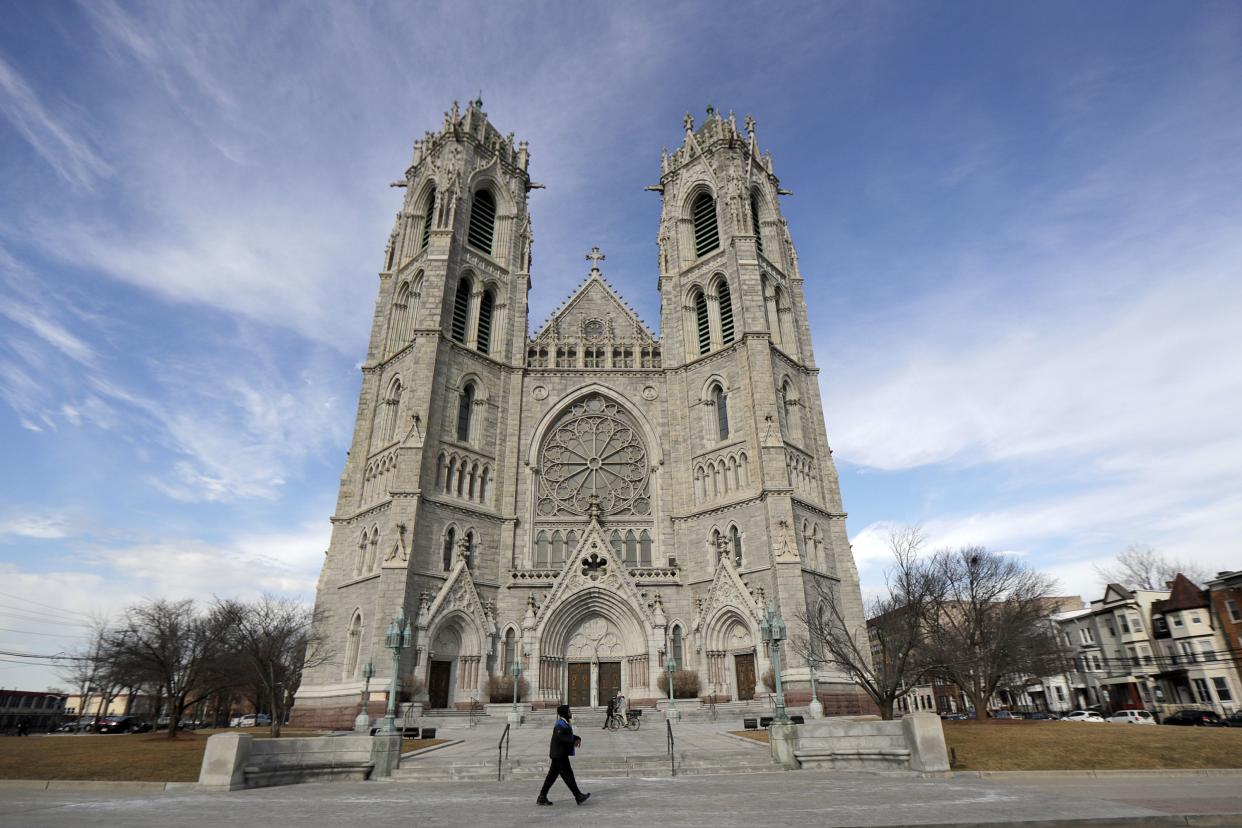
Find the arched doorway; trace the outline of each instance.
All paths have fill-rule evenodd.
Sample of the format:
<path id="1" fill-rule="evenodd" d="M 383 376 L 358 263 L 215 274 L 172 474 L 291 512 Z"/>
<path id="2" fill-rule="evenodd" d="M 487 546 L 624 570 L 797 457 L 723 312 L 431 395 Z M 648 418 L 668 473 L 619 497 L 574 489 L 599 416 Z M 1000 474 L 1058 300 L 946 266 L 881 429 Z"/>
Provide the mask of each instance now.
<path id="1" fill-rule="evenodd" d="M 468 706 L 472 700 L 480 700 L 480 673 L 481 653 L 479 637 L 473 626 L 464 615 L 456 613 L 443 620 L 430 638 L 426 684 L 429 708 L 437 709 Z"/>
<path id="2" fill-rule="evenodd" d="M 540 672 L 538 682 L 538 697 L 546 702 L 561 701 L 577 707 L 603 706 L 619 691 L 633 698 L 647 697 L 650 689 L 648 626 L 642 622 L 632 608 L 616 593 L 592 587 L 571 595 L 551 613 L 540 631 Z"/>
<path id="3" fill-rule="evenodd" d="M 710 621 L 706 637 L 707 653 L 708 681 L 715 691 L 737 700 L 753 700 L 761 666 L 755 644 L 756 639 L 753 627 L 741 614 L 731 608 L 725 608 Z"/>

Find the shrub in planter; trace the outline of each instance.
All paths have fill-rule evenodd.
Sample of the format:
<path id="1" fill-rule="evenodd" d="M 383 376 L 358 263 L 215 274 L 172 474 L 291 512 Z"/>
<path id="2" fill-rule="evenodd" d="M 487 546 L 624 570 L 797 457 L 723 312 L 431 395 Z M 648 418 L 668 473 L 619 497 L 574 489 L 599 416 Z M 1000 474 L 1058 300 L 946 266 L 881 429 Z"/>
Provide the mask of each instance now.
<path id="1" fill-rule="evenodd" d="M 700 683 L 697 672 L 690 670 L 679 670 L 673 673 L 673 693 L 675 699 L 690 699 L 699 697 Z M 658 686 L 662 694 L 667 698 L 668 688 L 668 672 L 661 672 L 658 679 Z"/>
<path id="2" fill-rule="evenodd" d="M 497 703 L 512 702 L 513 698 L 514 677 L 510 675 L 490 677 L 488 687 L 490 703 Z M 517 688 L 517 697 L 519 701 L 524 701 L 527 695 L 528 685 L 527 680 L 523 677 L 519 677 Z"/>
<path id="3" fill-rule="evenodd" d="M 774 693 L 775 691 L 775 674 L 773 669 L 770 667 L 762 674 L 762 681 L 766 684 L 768 691 Z"/>
<path id="4" fill-rule="evenodd" d="M 413 702 L 423 690 L 424 686 L 423 680 L 415 676 L 407 676 L 399 679 L 398 702 Z"/>

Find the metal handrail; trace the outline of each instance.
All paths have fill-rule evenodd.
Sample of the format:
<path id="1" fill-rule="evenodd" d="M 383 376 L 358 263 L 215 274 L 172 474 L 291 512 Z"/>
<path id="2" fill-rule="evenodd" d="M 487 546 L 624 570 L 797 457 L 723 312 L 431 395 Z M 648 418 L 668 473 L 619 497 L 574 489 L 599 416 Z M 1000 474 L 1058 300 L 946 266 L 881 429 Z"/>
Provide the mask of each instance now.
<path id="1" fill-rule="evenodd" d="M 675 763 L 675 740 L 670 720 L 666 720 L 668 753 L 670 761 L 670 776 L 676 776 Z"/>
<path id="2" fill-rule="evenodd" d="M 511 723 L 507 723 L 498 744 L 498 760 L 497 781 L 502 781 L 503 762 L 508 759 Z"/>

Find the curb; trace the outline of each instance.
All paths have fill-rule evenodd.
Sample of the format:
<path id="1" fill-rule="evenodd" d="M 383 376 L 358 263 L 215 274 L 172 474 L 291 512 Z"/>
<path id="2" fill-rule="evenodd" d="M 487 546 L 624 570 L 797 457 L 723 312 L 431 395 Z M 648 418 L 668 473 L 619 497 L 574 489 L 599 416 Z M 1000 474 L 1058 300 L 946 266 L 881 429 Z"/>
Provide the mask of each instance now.
<path id="1" fill-rule="evenodd" d="M 1065 770 L 1011 771 L 972 771 L 968 770 L 948 772 L 937 776 L 991 779 L 1012 779 L 1019 780 L 1134 777 L 1154 777 L 1158 778 L 1177 777 L 1242 777 L 1242 769 L 1176 769 L 1086 770 L 1075 771 Z"/>
<path id="2" fill-rule="evenodd" d="M 197 787 L 197 782 L 120 781 L 87 780 L 0 780 L 0 790 L 55 791 L 122 791 L 138 793 L 159 793 L 177 790 L 190 790 Z"/>
<path id="3" fill-rule="evenodd" d="M 1222 814 L 1155 815 L 1149 816 L 1109 817 L 1074 819 L 1028 820 L 1013 822 L 962 822 L 927 824 L 920 824 L 920 828 L 996 828 L 1000 825 L 1031 826 L 1038 828 L 1097 828 L 1103 826 L 1155 826 L 1162 828 L 1169 826 L 1242 826 L 1242 813 Z M 886 826 L 873 826 L 873 828 L 898 828 L 897 824 Z"/>

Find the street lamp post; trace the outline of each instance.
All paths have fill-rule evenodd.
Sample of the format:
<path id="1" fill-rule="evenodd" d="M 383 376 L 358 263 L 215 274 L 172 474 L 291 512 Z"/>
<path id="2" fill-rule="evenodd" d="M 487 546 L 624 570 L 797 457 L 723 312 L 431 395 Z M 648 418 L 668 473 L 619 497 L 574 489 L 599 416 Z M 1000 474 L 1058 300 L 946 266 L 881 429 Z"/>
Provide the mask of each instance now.
<path id="1" fill-rule="evenodd" d="M 780 649 L 780 644 L 786 637 L 787 627 L 777 609 L 775 602 L 770 600 L 767 613 L 761 622 L 760 627 L 763 640 L 770 644 L 772 665 L 775 679 L 775 720 L 784 723 L 789 721 L 786 711 L 781 678 Z"/>
<path id="2" fill-rule="evenodd" d="M 680 717 L 676 707 L 674 695 L 674 674 L 677 669 L 677 665 L 676 661 L 670 652 L 667 658 L 665 666 L 667 677 L 669 701 L 669 709 L 667 715 L 668 720 L 679 720 Z"/>
<path id="3" fill-rule="evenodd" d="M 369 661 L 364 665 L 362 673 L 364 678 L 364 689 L 362 693 L 360 711 L 355 721 L 355 731 L 360 732 L 368 732 L 371 725 L 371 721 L 368 708 L 369 698 L 369 684 L 375 673 L 374 663 Z"/>
<path id="4" fill-rule="evenodd" d="M 386 734 L 396 733 L 395 720 L 398 686 L 399 659 L 401 651 L 411 645 L 411 632 L 402 606 L 389 627 L 385 640 L 385 645 L 393 651 L 393 660 L 391 684 L 386 713 L 381 730 Z"/>
<path id="5" fill-rule="evenodd" d="M 513 661 L 510 667 L 510 671 L 513 681 L 513 700 L 511 712 L 508 716 L 508 721 L 511 726 L 521 726 L 523 715 L 518 708 L 518 687 L 520 679 L 523 673 L 522 662 L 522 654 L 520 646 L 513 655 Z"/>
<path id="6" fill-rule="evenodd" d="M 811 718 L 817 719 L 823 717 L 823 707 L 818 698 L 817 678 L 815 668 L 817 658 L 815 653 L 812 651 L 807 654 L 807 664 L 809 672 L 811 695 L 811 701 L 809 705 L 808 712 Z"/>

